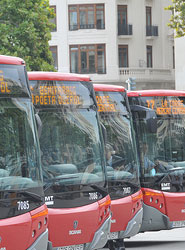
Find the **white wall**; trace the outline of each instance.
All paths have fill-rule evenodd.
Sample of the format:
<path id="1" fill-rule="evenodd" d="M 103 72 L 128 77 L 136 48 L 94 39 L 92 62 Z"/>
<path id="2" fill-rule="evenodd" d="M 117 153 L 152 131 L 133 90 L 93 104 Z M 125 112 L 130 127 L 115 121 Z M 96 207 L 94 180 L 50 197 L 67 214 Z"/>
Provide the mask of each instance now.
<path id="1" fill-rule="evenodd" d="M 179 90 L 185 90 L 185 37 L 181 37 L 183 38 L 176 38 L 175 41 L 175 62 L 176 66 L 175 75 L 176 89 Z"/>

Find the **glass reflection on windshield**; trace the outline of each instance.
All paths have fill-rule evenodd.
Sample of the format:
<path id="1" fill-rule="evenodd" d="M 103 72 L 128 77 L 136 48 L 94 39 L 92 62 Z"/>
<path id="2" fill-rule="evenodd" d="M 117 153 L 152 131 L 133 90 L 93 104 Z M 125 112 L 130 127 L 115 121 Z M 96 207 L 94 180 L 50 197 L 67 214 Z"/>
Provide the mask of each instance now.
<path id="1" fill-rule="evenodd" d="M 105 113 L 101 112 L 100 115 L 101 121 L 106 128 L 107 136 L 107 143 L 105 146 L 106 161 L 106 165 L 109 188 L 109 192 L 111 196 L 111 199 L 120 198 L 130 195 L 135 192 L 139 190 L 139 177 L 138 170 L 139 165 L 135 149 L 136 149 L 135 142 L 132 135 L 131 131 L 132 131 L 131 123 L 130 119 L 128 115 L 124 115 L 118 112 L 116 113 Z"/>
<path id="2" fill-rule="evenodd" d="M 42 154 L 41 162 L 42 162 L 44 173 L 44 180 L 46 185 L 53 180 L 53 183 L 57 183 L 63 185 L 70 185 L 92 183 L 104 181 L 103 173 L 101 145 L 99 135 L 99 128 L 97 122 L 96 112 L 94 110 L 86 109 L 81 109 L 73 111 L 63 111 L 62 109 L 58 110 L 49 108 L 38 112 L 43 124 L 42 133 L 40 139 L 40 143 Z"/>
<path id="3" fill-rule="evenodd" d="M 17 99 L 8 99 L 4 98 L 0 100 L 0 163 L 0 190 L 23 189 L 32 187 L 41 186 L 41 182 L 40 167 L 38 160 L 38 150 L 34 134 L 33 122 L 31 112 L 31 103 Z"/>

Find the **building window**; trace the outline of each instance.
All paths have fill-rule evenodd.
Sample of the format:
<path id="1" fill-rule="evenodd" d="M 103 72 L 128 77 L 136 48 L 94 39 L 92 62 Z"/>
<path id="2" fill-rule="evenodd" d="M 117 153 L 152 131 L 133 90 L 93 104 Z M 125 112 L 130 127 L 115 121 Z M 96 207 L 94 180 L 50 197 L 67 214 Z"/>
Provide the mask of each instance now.
<path id="1" fill-rule="evenodd" d="M 54 24 L 55 26 L 51 32 L 56 32 L 57 31 L 57 27 L 56 16 L 56 6 L 51 6 L 49 7 L 54 9 L 55 17 L 51 19 L 50 18 L 50 22 Z"/>
<path id="2" fill-rule="evenodd" d="M 70 48 L 70 72 L 72 73 L 76 73 L 87 74 L 85 73 L 92 74 L 96 73 L 99 74 L 105 74 L 106 72 L 105 59 L 105 45 L 103 44 L 100 44 L 96 45 L 74 45 L 76 46 L 71 45 Z"/>
<path id="3" fill-rule="evenodd" d="M 57 46 L 50 46 L 50 51 L 52 52 L 52 56 L 54 61 L 54 65 L 55 69 L 58 69 L 58 57 Z"/>
<path id="4" fill-rule="evenodd" d="M 172 49 L 173 63 L 173 69 L 175 69 L 175 49 L 173 45 Z"/>
<path id="5" fill-rule="evenodd" d="M 146 9 L 146 26 L 152 26 L 152 8 L 147 6 Z"/>
<path id="6" fill-rule="evenodd" d="M 147 66 L 148 68 L 152 68 L 153 67 L 152 60 L 152 46 L 147 46 Z"/>
<path id="7" fill-rule="evenodd" d="M 118 32 L 122 29 L 126 27 L 127 23 L 127 6 L 125 5 L 119 5 L 118 8 Z"/>
<path id="8" fill-rule="evenodd" d="M 146 36 L 158 36 L 158 26 L 153 26 L 152 23 L 152 7 L 148 7 L 147 5 L 146 10 Z"/>
<path id="9" fill-rule="evenodd" d="M 127 5 L 118 5 L 118 35 L 132 35 L 132 25 L 127 23 Z"/>
<path id="10" fill-rule="evenodd" d="M 129 67 L 128 60 L 128 45 L 119 45 L 118 51 L 119 55 L 119 68 L 124 68 Z"/>
<path id="11" fill-rule="evenodd" d="M 89 4 L 85 5 L 69 5 L 69 30 L 88 29 L 105 29 L 105 24 L 104 5 L 102 4 L 94 4 L 90 5 Z"/>

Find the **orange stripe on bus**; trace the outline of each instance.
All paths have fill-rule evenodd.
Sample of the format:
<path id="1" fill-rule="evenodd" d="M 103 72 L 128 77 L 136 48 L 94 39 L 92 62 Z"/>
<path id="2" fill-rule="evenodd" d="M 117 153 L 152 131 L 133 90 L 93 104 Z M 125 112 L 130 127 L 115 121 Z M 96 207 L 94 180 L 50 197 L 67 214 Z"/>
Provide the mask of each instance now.
<path id="1" fill-rule="evenodd" d="M 111 203 L 111 200 L 110 199 L 104 202 L 99 205 L 101 207 L 108 205 L 112 204 Z"/>
<path id="2" fill-rule="evenodd" d="M 149 196 L 163 196 L 163 194 L 159 193 L 150 192 L 144 191 L 143 194 Z"/>
<path id="3" fill-rule="evenodd" d="M 47 209 L 43 210 L 43 211 L 36 214 L 30 217 L 34 218 L 37 218 L 43 216 L 48 215 L 48 209 Z"/>

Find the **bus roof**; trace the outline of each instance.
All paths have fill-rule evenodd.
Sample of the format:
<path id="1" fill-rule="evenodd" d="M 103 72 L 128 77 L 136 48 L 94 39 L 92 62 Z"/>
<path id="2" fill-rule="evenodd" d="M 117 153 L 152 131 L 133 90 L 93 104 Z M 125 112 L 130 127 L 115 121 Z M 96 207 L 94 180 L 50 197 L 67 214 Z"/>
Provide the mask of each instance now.
<path id="1" fill-rule="evenodd" d="M 154 96 L 185 96 L 185 91 L 175 90 L 157 89 L 159 90 L 156 89 L 152 90 L 143 90 L 133 91 L 127 92 L 129 98 L 130 97 L 137 97 L 141 96 L 139 97 Z"/>
<path id="2" fill-rule="evenodd" d="M 23 65 L 25 64 L 24 60 L 18 57 L 14 57 L 10 56 L 0 55 L 0 64 L 4 64 L 17 65 Z"/>
<path id="3" fill-rule="evenodd" d="M 97 91 L 102 91 L 107 92 L 105 91 L 110 92 L 125 92 L 125 88 L 122 86 L 115 85 L 101 84 L 93 84 L 94 90 Z"/>
<path id="4" fill-rule="evenodd" d="M 46 80 L 63 81 L 90 81 L 90 77 L 86 75 L 74 74 L 70 73 L 52 72 L 44 72 L 36 71 L 34 72 L 28 72 L 28 76 L 29 80 Z"/>

